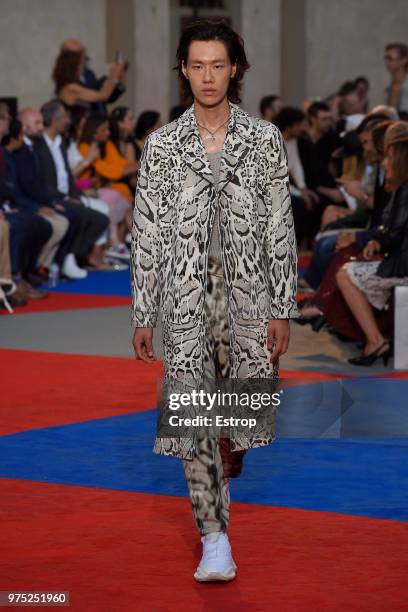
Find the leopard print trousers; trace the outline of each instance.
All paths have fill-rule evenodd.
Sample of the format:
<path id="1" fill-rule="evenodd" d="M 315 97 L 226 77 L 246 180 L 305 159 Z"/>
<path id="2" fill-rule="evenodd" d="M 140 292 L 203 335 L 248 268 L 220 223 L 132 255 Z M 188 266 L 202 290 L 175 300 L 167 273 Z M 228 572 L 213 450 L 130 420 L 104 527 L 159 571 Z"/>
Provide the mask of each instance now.
<path id="1" fill-rule="evenodd" d="M 197 440 L 196 448 L 192 460 L 181 459 L 188 486 L 194 519 L 201 536 L 211 532 L 226 531 L 229 523 L 229 506 L 230 502 L 229 487 L 229 479 L 225 474 L 226 462 L 228 458 L 229 439 L 222 439 L 206 437 Z M 230 376 L 229 347 L 229 337 L 227 317 L 227 306 L 223 274 L 221 264 L 213 260 L 209 260 L 207 278 L 206 321 L 207 319 L 206 339 L 204 353 L 204 369 L 207 376 L 214 378 L 226 378 Z"/>

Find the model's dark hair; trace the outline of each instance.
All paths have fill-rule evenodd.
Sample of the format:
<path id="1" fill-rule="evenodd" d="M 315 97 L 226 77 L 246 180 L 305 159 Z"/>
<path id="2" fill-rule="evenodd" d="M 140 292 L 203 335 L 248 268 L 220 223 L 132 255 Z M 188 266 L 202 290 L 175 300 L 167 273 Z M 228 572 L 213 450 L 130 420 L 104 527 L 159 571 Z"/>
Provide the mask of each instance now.
<path id="1" fill-rule="evenodd" d="M 171 122 L 179 118 L 187 109 L 188 108 L 184 105 L 175 105 L 170 109 L 169 118 L 169 122 Z"/>
<path id="2" fill-rule="evenodd" d="M 134 132 L 137 139 L 142 139 L 146 137 L 160 118 L 160 113 L 156 111 L 152 110 L 148 110 L 141 113 L 138 117 Z"/>
<path id="3" fill-rule="evenodd" d="M 282 109 L 275 118 L 272 122 L 281 130 L 279 131 L 284 131 L 285 129 L 303 121 L 305 118 L 303 111 L 297 108 L 289 106 Z"/>
<path id="4" fill-rule="evenodd" d="M 236 64 L 236 73 L 233 79 L 231 78 L 227 94 L 228 99 L 234 103 L 240 103 L 241 82 L 245 73 L 250 67 L 246 57 L 243 40 L 241 36 L 236 32 L 223 20 L 198 20 L 183 29 L 176 55 L 177 61 L 177 66 L 173 69 L 177 70 L 183 92 L 186 98 L 192 96 L 191 85 L 182 72 L 182 63 L 187 64 L 188 54 L 191 42 L 196 41 L 208 41 L 217 40 L 221 41 L 225 44 L 231 64 Z"/>

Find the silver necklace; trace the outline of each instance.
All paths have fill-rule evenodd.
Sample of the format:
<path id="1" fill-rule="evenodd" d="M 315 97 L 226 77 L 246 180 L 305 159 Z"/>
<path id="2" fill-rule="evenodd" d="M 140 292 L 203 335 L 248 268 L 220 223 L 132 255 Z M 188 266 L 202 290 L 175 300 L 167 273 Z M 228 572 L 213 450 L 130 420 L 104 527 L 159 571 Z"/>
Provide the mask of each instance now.
<path id="1" fill-rule="evenodd" d="M 228 118 L 218 127 L 213 131 L 210 130 L 205 126 L 199 123 L 198 122 L 196 118 L 196 121 L 198 126 L 209 132 L 210 136 L 209 135 L 206 139 L 208 140 L 209 138 L 213 143 L 216 139 L 215 136 L 214 136 L 216 132 L 228 122 L 230 118 L 230 116 L 228 116 Z"/>

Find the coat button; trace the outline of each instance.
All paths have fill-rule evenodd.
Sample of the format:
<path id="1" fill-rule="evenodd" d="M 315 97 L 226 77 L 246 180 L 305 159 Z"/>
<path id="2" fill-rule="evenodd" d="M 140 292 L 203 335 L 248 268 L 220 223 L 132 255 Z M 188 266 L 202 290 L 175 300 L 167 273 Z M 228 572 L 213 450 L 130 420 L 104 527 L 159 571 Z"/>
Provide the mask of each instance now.
<path id="1" fill-rule="evenodd" d="M 192 282 L 190 283 L 192 287 L 197 288 L 200 286 L 200 283 L 198 279 L 194 279 L 190 281 Z"/>
<path id="2" fill-rule="evenodd" d="M 197 249 L 199 246 L 198 241 L 194 240 L 192 244 L 193 244 L 193 247 Z"/>

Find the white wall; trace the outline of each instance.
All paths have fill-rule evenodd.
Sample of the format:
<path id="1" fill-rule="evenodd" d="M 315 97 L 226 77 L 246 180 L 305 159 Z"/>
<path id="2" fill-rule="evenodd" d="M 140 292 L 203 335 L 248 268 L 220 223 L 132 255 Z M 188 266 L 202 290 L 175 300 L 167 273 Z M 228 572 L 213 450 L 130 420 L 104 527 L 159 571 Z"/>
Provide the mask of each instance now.
<path id="1" fill-rule="evenodd" d="M 136 112 L 139 113 L 144 110 L 158 110 L 161 114 L 163 123 L 167 123 L 170 104 L 170 95 L 172 74 L 171 66 L 175 59 L 170 56 L 170 0 L 133 0 L 134 32 L 133 48 L 134 56 L 131 60 L 134 64 L 134 89 L 133 96 Z"/>
<path id="2" fill-rule="evenodd" d="M 61 41 L 67 38 L 78 38 L 85 42 L 92 60 L 92 67 L 100 74 L 106 72 L 106 21 L 105 0 L 1 0 L 0 37 L 2 51 L 0 55 L 0 96 L 17 96 L 20 108 L 27 105 L 39 105 L 48 99 L 53 95 L 52 69 Z"/>
<path id="3" fill-rule="evenodd" d="M 258 115 L 258 109 L 260 98 L 264 96 L 279 93 L 280 87 L 280 0 L 241 0 L 241 34 L 244 39 L 246 52 L 251 68 L 244 77 L 244 84 L 243 107 L 253 115 Z"/>
<path id="4" fill-rule="evenodd" d="M 388 42 L 408 42 L 408 0 L 393 0 L 389 3 L 382 0 L 305 0 L 307 4 L 306 17 L 306 96 L 321 95 L 325 96 L 335 91 L 345 81 L 360 75 L 366 75 L 372 84 L 370 99 L 372 104 L 383 103 L 383 89 L 387 85 L 389 76 L 385 69 L 383 59 L 383 47 Z"/>

